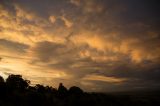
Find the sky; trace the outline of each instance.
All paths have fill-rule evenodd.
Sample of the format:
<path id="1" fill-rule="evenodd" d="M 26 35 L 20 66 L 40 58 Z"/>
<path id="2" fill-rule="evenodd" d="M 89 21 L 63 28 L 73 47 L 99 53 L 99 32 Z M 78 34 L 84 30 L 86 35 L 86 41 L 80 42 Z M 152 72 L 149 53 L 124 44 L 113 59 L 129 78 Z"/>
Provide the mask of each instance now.
<path id="1" fill-rule="evenodd" d="M 49 85 L 55 87 L 61 82 L 68 88 L 74 85 L 80 87 L 86 91 L 101 92 L 123 91 L 134 90 L 151 90 L 160 88 L 160 15 L 158 9 L 160 11 L 159 0 L 0 0 L 0 75 L 6 79 L 9 74 L 20 74 L 26 79 L 30 80 L 33 84 L 40 84 Z"/>

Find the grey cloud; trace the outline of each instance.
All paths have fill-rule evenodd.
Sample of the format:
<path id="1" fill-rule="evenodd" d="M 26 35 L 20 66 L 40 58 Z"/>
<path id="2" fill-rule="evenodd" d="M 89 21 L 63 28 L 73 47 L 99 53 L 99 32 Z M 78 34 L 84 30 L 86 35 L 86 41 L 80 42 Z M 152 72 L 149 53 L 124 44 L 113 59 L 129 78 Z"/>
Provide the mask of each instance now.
<path id="1" fill-rule="evenodd" d="M 0 46 L 2 49 L 6 49 L 10 51 L 11 52 L 23 53 L 27 52 L 27 49 L 29 49 L 29 46 L 25 44 L 23 44 L 16 42 L 11 41 L 4 39 L 0 39 Z"/>
<path id="2" fill-rule="evenodd" d="M 45 42 L 41 42 L 37 43 L 37 45 L 34 50 L 36 54 L 40 59 L 40 60 L 48 62 L 53 59 L 58 59 L 56 58 L 61 59 L 67 60 L 65 59 L 69 58 L 67 59 L 71 58 L 70 55 L 74 56 L 73 57 L 77 54 L 73 54 L 74 48 L 70 48 L 68 45 L 55 43 L 53 42 L 43 41 Z"/>

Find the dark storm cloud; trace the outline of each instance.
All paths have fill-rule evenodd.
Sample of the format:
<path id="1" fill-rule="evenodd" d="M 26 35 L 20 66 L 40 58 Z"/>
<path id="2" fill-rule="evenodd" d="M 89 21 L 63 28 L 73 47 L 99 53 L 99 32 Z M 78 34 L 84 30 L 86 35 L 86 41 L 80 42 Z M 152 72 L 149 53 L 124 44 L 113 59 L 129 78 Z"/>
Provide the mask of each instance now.
<path id="1" fill-rule="evenodd" d="M 106 12 L 103 12 L 97 15 L 93 14 L 86 16 L 87 18 L 87 23 L 88 23 L 86 27 L 90 30 L 92 27 L 94 31 L 95 30 L 97 30 L 99 28 L 104 31 L 102 32 L 118 31 L 124 33 L 128 35 L 132 33 L 137 33 L 155 29 L 157 30 L 159 21 L 159 17 L 160 17 L 158 13 L 159 7 L 157 4 L 158 4 L 156 0 L 152 1 L 147 1 L 143 0 L 139 1 L 134 1 L 122 0 L 124 1 L 112 0 L 114 1 L 108 0 L 110 1 L 105 1 L 105 3 L 101 6 L 104 6 L 105 9 L 103 10 Z M 141 24 L 140 29 L 138 26 Z M 124 36 L 126 36 L 125 34 Z M 134 29 L 136 30 L 133 30 Z"/>

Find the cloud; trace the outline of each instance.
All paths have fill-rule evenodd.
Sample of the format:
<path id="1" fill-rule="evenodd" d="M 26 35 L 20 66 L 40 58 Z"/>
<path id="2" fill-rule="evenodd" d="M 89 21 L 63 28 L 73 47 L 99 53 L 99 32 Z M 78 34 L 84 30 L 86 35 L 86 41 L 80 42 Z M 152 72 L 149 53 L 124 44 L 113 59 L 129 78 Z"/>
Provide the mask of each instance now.
<path id="1" fill-rule="evenodd" d="M 155 8 L 160 8 L 154 3 L 148 3 L 149 1 L 142 0 L 141 2 L 133 1 L 126 1 L 98 0 L 47 0 L 49 1 L 40 0 L 39 2 L 31 0 L 27 1 L 26 0 L 8 1 L 3 0 L 0 4 L 0 50 L 1 48 L 0 55 L 3 59 L 0 65 L 0 69 L 4 73 L 19 73 L 30 79 L 35 83 L 40 83 L 53 85 L 59 82 L 64 82 L 68 86 L 75 84 L 87 90 L 91 87 L 93 91 L 119 90 L 128 89 L 146 88 L 149 86 L 156 88 L 158 85 L 159 80 L 160 44 L 160 32 L 158 28 L 159 16 Z"/>
<path id="2" fill-rule="evenodd" d="M 121 78 L 110 77 L 98 75 L 88 75 L 84 77 L 83 80 L 87 80 L 96 81 L 102 81 L 110 83 L 121 83 L 125 81 L 127 79 Z"/>
<path id="3" fill-rule="evenodd" d="M 80 35 L 76 37 L 78 38 L 75 38 L 76 43 L 86 43 L 93 48 L 95 48 L 99 50 L 105 51 L 105 44 L 102 38 L 101 40 L 101 37 L 99 37 L 95 35 L 96 36 L 92 35 L 88 35 L 87 36 L 87 32 L 84 33 L 86 33 L 83 37 L 83 34 L 82 36 Z"/>
<path id="4" fill-rule="evenodd" d="M 146 61 L 144 60 L 149 60 L 154 61 L 159 58 L 159 54 L 156 54 L 159 52 L 159 48 L 156 46 L 152 46 L 155 44 L 157 45 L 157 44 L 159 45 L 157 41 L 156 40 L 154 44 L 152 43 L 151 42 L 155 39 L 150 39 L 147 41 L 148 40 L 141 41 L 143 40 L 139 41 L 141 40 L 134 38 L 130 39 L 131 38 L 124 40 L 121 45 L 121 52 L 129 55 L 133 61 L 134 62 L 143 62 L 143 60 Z M 152 50 L 151 49 L 152 47 L 156 47 Z M 143 42 L 148 42 L 147 44 Z M 150 51 L 147 50 L 150 49 Z"/>
<path id="5" fill-rule="evenodd" d="M 56 20 L 56 17 L 54 16 L 50 16 L 49 18 L 50 22 L 54 24 Z"/>
<path id="6" fill-rule="evenodd" d="M 43 61 L 46 62 L 51 60 L 55 57 L 56 58 L 58 56 L 63 54 L 63 49 L 66 50 L 64 48 L 66 47 L 64 45 L 51 42 L 46 41 L 44 42 L 39 42 L 35 48 L 33 48 L 35 52 L 35 56 L 36 54 L 42 62 Z"/>
<path id="7" fill-rule="evenodd" d="M 61 18 L 64 22 L 67 28 L 68 27 L 69 28 L 73 26 L 73 23 L 65 17 L 63 15 Z"/>
<path id="8" fill-rule="evenodd" d="M 1 30 L 0 32 L 1 36 L 0 37 L 2 39 L 6 39 L 10 40 L 14 42 L 24 43 L 26 44 L 33 45 L 35 41 L 36 42 L 37 42 L 45 40 L 53 40 L 52 37 L 49 36 L 48 32 L 45 31 L 45 27 L 50 27 L 51 24 L 46 20 L 48 19 L 42 19 L 44 18 L 40 17 L 35 13 L 31 11 L 27 10 L 26 10 L 21 6 L 17 4 L 12 4 L 13 9 L 14 7 L 15 12 L 13 15 L 12 12 L 7 10 L 6 8 L 2 8 L 0 11 L 2 11 L 3 15 L 2 13 L 0 19 L 1 25 L 0 23 L 0 28 L 4 30 Z"/>
<path id="9" fill-rule="evenodd" d="M 96 0 L 70 0 L 70 3 L 74 4 L 75 6 L 80 7 L 83 11 L 85 13 L 99 13 L 103 11 L 104 10 L 104 6 L 101 4 L 103 3 L 101 3 Z"/>
<path id="10" fill-rule="evenodd" d="M 84 11 L 90 13 L 90 12 L 93 13 L 91 12 L 96 13 L 94 12 L 98 13 L 102 12 L 104 8 L 102 4 L 101 3 L 94 0 L 93 1 L 89 0 L 88 0 L 84 2 Z"/>
<path id="11" fill-rule="evenodd" d="M 71 3 L 77 6 L 81 6 L 80 5 L 81 0 L 70 0 Z"/>
<path id="12" fill-rule="evenodd" d="M 24 20 L 25 19 L 29 21 L 33 21 L 36 17 L 37 18 L 35 14 L 32 12 L 27 11 L 23 10 L 20 6 L 16 5 L 15 4 L 16 15 L 17 17 L 23 19 Z"/>
<path id="13" fill-rule="evenodd" d="M 27 45 L 16 42 L 11 41 L 4 39 L 0 39 L 0 46 L 1 52 L 8 52 L 22 54 L 27 52 L 27 49 L 29 49 L 29 46 Z"/>
<path id="14" fill-rule="evenodd" d="M 3 58 L 0 57 L 0 62 L 1 62 Z"/>

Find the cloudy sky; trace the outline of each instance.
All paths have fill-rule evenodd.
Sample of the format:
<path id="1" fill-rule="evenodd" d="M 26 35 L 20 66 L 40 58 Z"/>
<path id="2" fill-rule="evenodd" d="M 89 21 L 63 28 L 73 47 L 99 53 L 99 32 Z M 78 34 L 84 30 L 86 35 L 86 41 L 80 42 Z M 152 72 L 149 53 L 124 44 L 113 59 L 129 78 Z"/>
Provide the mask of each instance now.
<path id="1" fill-rule="evenodd" d="M 31 80 L 33 85 L 38 83 L 55 87 L 57 87 L 60 82 L 63 82 L 65 86 L 69 87 L 73 85 L 78 86 L 87 91 L 96 91 L 100 92 L 111 91 L 139 90 L 144 89 L 156 89 L 160 88 L 160 26 L 159 28 L 160 20 L 160 15 L 158 10 L 160 9 L 158 0 L 0 0 L 0 75 L 5 78 L 10 74 L 21 74 L 25 78 Z"/>

